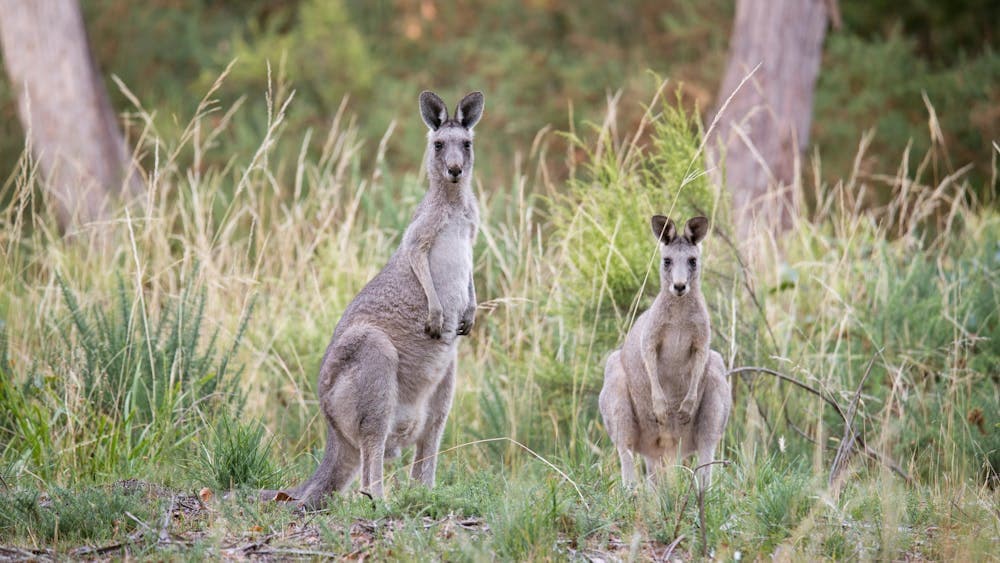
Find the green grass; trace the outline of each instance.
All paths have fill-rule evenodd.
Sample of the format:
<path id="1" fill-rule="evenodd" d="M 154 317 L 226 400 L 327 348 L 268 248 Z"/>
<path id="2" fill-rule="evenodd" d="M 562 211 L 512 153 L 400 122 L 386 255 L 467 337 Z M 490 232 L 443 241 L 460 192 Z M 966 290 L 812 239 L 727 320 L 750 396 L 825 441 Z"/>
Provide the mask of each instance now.
<path id="1" fill-rule="evenodd" d="M 270 162 L 270 151 L 284 143 L 280 103 L 255 118 L 272 123 L 254 160 L 190 170 L 168 155 L 210 150 L 199 135 L 141 138 L 139 149 L 162 154 L 154 194 L 108 221 L 62 238 L 27 160 L 11 176 L 0 223 L 0 547 L 62 557 L 83 557 L 80 546 L 107 547 L 114 556 L 188 559 L 287 555 L 462 560 L 665 556 L 764 559 L 980 559 L 991 555 L 1000 533 L 996 469 L 1000 463 L 1000 292 L 1000 214 L 961 198 L 967 184 L 941 185 L 921 176 L 906 177 L 910 192 L 881 208 L 854 205 L 865 181 L 859 173 L 827 185 L 808 174 L 799 188 L 813 200 L 778 247 L 764 234 L 734 243 L 726 221 L 726 200 L 701 172 L 700 129 L 670 98 L 653 100 L 637 130 L 598 126 L 571 137 L 583 161 L 556 171 L 545 138 L 504 177 L 477 178 L 484 222 L 474 255 L 481 308 L 473 335 L 460 346 L 458 387 L 442 446 L 437 488 L 408 484 L 405 458 L 387 464 L 389 498 L 377 503 L 355 492 L 333 498 L 325 511 L 309 514 L 253 501 L 247 489 L 297 484 L 314 470 L 325 437 L 315 394 L 315 376 L 333 326 L 352 297 L 385 263 L 423 190 L 418 170 L 396 179 L 360 164 L 358 133 L 348 124 L 334 127 L 322 155 Z M 845 431 L 841 417 L 817 397 L 766 375 L 742 374 L 733 379 L 735 405 L 711 488 L 699 503 L 688 467 L 670 467 L 659 490 L 622 491 L 617 461 L 596 409 L 604 359 L 656 291 L 654 242 L 648 234 L 648 215 L 666 211 L 681 221 L 697 211 L 712 215 L 717 229 L 705 243 L 705 290 L 713 321 L 713 344 L 731 366 L 764 366 L 789 374 L 846 410 L 857 396 L 855 423 L 872 455 L 854 454 L 831 483 L 830 469 Z M 188 130 L 207 127 L 212 117 L 203 105 Z M 274 179 L 273 167 L 292 167 L 294 183 Z M 146 482 L 139 492 L 112 484 L 124 479 Z M 489 152 L 491 131 L 482 130 L 478 150 Z M 943 147 L 932 147 L 928 162 L 942 158 Z"/>
<path id="2" fill-rule="evenodd" d="M 243 423 L 225 414 L 219 417 L 215 427 L 211 431 L 211 439 L 201 445 L 201 456 L 199 460 L 205 481 L 215 488 L 226 490 L 241 487 L 260 489 L 276 486 L 278 473 L 269 455 L 271 440 L 264 440 L 265 428 L 258 422 Z"/>
<path id="3" fill-rule="evenodd" d="M 71 545 L 75 542 L 90 542 L 94 540 L 121 539 L 158 516 L 159 500 L 150 501 L 143 492 L 90 486 L 70 490 L 56 487 L 44 495 L 35 489 L 16 489 L 0 493 L 0 537 L 6 543 L 13 539 L 26 539 L 37 545 L 57 544 L 61 542 Z"/>

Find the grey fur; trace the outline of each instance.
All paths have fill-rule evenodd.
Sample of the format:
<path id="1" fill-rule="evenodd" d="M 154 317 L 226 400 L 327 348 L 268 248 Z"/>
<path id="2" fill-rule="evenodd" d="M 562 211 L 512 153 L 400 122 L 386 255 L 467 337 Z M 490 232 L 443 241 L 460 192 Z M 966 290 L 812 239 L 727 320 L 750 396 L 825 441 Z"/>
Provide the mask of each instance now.
<path id="1" fill-rule="evenodd" d="M 433 487 L 440 440 L 452 402 L 458 335 L 468 335 L 475 321 L 476 297 L 473 281 L 473 247 L 479 224 L 478 204 L 471 188 L 473 126 L 482 114 L 483 96 L 477 92 L 466 96 L 458 106 L 457 119 L 450 119 L 441 99 L 429 91 L 420 95 L 420 112 L 429 129 L 426 163 L 430 188 L 415 212 L 400 245 L 383 270 L 372 279 L 345 309 L 323 359 L 317 384 L 321 408 L 327 422 L 328 440 L 324 457 L 314 475 L 299 486 L 283 491 L 261 491 L 262 499 L 294 500 L 308 507 L 320 507 L 328 493 L 345 490 L 360 472 L 362 489 L 377 497 L 383 497 L 383 459 L 399 455 L 401 448 L 416 445 L 411 477 Z"/>
<path id="2" fill-rule="evenodd" d="M 661 289 L 650 309 L 640 315 L 626 337 L 623 348 L 613 351 L 606 363 L 604 384 L 599 397 L 599 407 L 608 432 L 619 453 L 623 484 L 632 488 L 636 477 L 634 452 L 645 457 L 647 474 L 655 480 L 663 458 L 674 459 L 697 453 L 699 465 L 711 462 L 728 420 L 732 404 L 731 392 L 721 356 L 710 348 L 711 333 L 707 307 L 700 289 L 700 243 L 707 234 L 708 222 L 703 216 L 689 220 L 681 237 L 672 222 L 664 216 L 654 216 L 651 221 L 652 234 L 658 239 L 662 258 L 660 267 Z M 711 465 L 699 470 L 700 486 L 706 488 L 711 481 Z"/>

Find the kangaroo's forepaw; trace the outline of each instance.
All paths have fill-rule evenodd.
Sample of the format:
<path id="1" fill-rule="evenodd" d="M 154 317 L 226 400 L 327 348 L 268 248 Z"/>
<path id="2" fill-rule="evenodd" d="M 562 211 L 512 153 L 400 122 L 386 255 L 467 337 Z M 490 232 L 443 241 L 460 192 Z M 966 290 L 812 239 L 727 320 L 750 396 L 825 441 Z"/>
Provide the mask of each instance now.
<path id="1" fill-rule="evenodd" d="M 669 419 L 669 414 L 665 404 L 658 404 L 654 404 L 653 411 L 654 417 L 658 425 L 662 426 L 667 424 Z"/>
<path id="2" fill-rule="evenodd" d="M 690 423 L 693 417 L 694 407 L 682 404 L 677 414 L 677 420 L 683 425 Z"/>
<path id="3" fill-rule="evenodd" d="M 429 336 L 434 339 L 440 339 L 441 337 L 443 326 L 443 313 L 439 310 L 430 310 L 424 329 Z"/>
<path id="4" fill-rule="evenodd" d="M 462 319 L 459 323 L 456 332 L 459 335 L 465 336 L 470 334 L 474 323 L 474 319 Z"/>

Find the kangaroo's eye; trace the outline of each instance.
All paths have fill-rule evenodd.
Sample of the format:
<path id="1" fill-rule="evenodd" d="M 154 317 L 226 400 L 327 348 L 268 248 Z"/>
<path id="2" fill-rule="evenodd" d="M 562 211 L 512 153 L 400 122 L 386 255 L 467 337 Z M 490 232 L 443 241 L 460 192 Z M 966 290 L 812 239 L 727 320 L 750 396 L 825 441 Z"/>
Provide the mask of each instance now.
<path id="1" fill-rule="evenodd" d="M 463 146 L 466 150 L 470 149 L 472 145 L 470 141 L 464 141 Z"/>
<path id="2" fill-rule="evenodd" d="M 689 258 L 688 263 L 690 268 L 694 269 L 697 265 L 697 261 L 696 258 L 691 257 L 693 258 Z"/>
<path id="3" fill-rule="evenodd" d="M 668 268 L 672 265 L 672 261 L 671 258 L 664 258 L 663 261 L 663 265 Z"/>
<path id="4" fill-rule="evenodd" d="M 437 152 L 438 151 L 442 150 L 444 146 L 443 142 L 437 141 L 439 142 L 434 142 L 434 148 Z"/>

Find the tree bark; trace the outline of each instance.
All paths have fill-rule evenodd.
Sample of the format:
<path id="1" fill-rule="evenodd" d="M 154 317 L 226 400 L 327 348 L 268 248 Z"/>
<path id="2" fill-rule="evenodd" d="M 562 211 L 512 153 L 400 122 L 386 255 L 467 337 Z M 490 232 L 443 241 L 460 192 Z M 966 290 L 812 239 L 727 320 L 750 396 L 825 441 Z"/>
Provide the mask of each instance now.
<path id="1" fill-rule="evenodd" d="M 778 236 L 790 227 L 797 208 L 796 163 L 807 147 L 811 122 L 814 89 L 819 70 L 825 33 L 835 0 L 737 0 L 727 66 L 711 121 L 719 119 L 707 145 L 709 161 L 713 163 L 725 162 L 725 183 L 732 197 L 737 232 L 745 237 L 753 231 L 755 224 Z M 755 73 L 740 87 L 741 82 L 760 64 Z"/>
<path id="2" fill-rule="evenodd" d="M 45 178 L 47 190 L 56 203 L 58 219 L 62 227 L 106 218 L 109 212 L 109 197 L 125 191 L 135 193 L 142 189 L 138 176 L 130 172 L 130 156 L 90 49 L 78 0 L 0 0 L 0 39 L 6 71 L 17 99 L 19 116 L 33 154 Z"/>

